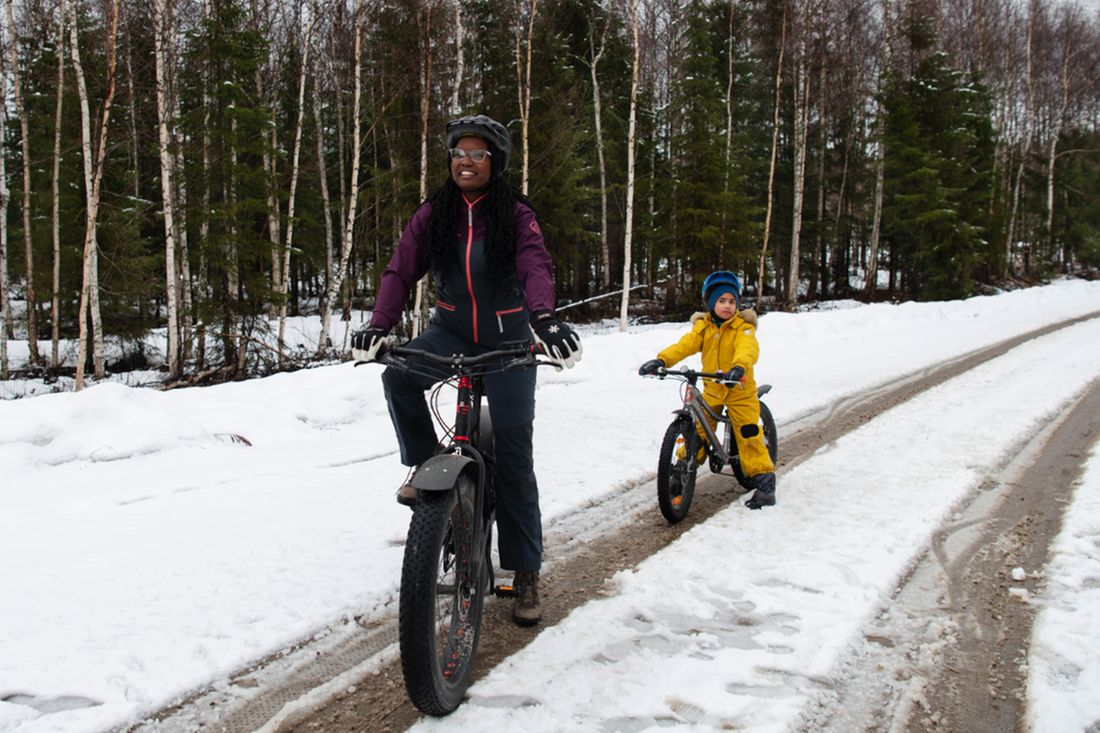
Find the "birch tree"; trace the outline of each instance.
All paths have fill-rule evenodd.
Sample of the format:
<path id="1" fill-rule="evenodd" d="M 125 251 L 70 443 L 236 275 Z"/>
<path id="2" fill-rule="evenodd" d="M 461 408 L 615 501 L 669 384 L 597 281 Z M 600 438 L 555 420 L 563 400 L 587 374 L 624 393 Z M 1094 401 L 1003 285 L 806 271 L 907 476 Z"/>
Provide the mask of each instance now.
<path id="1" fill-rule="evenodd" d="M 51 320 L 52 324 L 51 343 L 52 347 L 51 366 L 56 369 L 60 366 L 60 301 L 61 279 L 61 247 L 60 224 L 61 217 L 60 184 L 61 143 L 62 133 L 66 46 L 64 40 L 66 13 L 66 0 L 61 0 L 58 13 L 57 55 L 58 59 L 53 158 L 51 227 L 53 251 L 53 269 L 52 273 L 53 291 L 51 302 Z"/>
<path id="2" fill-rule="evenodd" d="M 167 361 L 169 369 L 169 380 L 175 380 L 182 376 L 182 363 L 180 341 L 176 244 L 174 177 L 175 162 L 170 127 L 176 123 L 173 114 L 175 109 L 174 88 L 171 82 L 174 59 L 168 58 L 168 37 L 175 25 L 171 18 L 175 11 L 175 6 L 168 0 L 154 0 L 154 23 L 159 152 L 165 240 L 166 307 L 167 311 Z"/>
<path id="3" fill-rule="evenodd" d="M 8 234 L 7 219 L 10 191 L 7 181 L 6 155 L 0 153 L 0 380 L 7 380 L 9 376 L 9 367 L 8 344 L 11 328 L 10 283 L 8 269 Z M 2 54 L 0 54 L 0 151 L 6 150 L 6 121 L 7 113 L 6 104 L 7 94 L 6 83 L 7 77 L 5 72 Z"/>
<path id="4" fill-rule="evenodd" d="M 321 342 L 325 341 L 331 321 L 331 312 L 338 292 L 343 283 L 354 240 L 354 227 L 357 209 L 362 138 L 361 122 L 363 33 L 364 0 L 357 0 L 356 12 L 354 18 L 355 30 L 353 84 L 351 160 L 351 166 L 346 217 L 343 223 L 341 239 L 341 253 L 338 266 L 334 273 L 325 299 L 326 307 L 322 317 Z"/>
<path id="5" fill-rule="evenodd" d="M 322 84 L 320 53 L 314 53 L 315 81 L 312 102 L 316 133 L 318 168 L 322 198 L 322 213 L 325 231 L 325 270 L 323 286 L 324 290 L 320 305 L 320 312 L 322 323 L 316 354 L 321 355 L 328 346 L 330 340 L 328 336 L 331 322 L 331 303 L 327 296 L 335 276 L 333 269 L 333 260 L 334 236 L 325 149 L 325 141 L 324 128 L 321 110 L 320 91 Z M 313 18 L 319 18 L 317 1 L 313 2 Z"/>
<path id="6" fill-rule="evenodd" d="M 793 149 L 794 157 L 791 246 L 787 295 L 788 308 L 795 306 L 798 301 L 801 251 L 800 242 L 805 174 L 805 164 L 807 149 L 807 134 L 809 107 L 809 83 L 810 75 L 806 50 L 806 31 L 803 27 L 798 43 L 799 52 L 793 64 L 794 78 L 794 124 Z"/>
<path id="7" fill-rule="evenodd" d="M 885 179 L 885 113 L 880 104 L 876 126 L 875 167 L 875 180 L 874 199 L 869 250 L 866 265 L 866 275 L 864 287 L 864 298 L 872 301 L 877 285 L 877 276 L 884 199 Z M 884 42 L 882 71 L 880 75 L 880 83 L 884 83 L 892 67 L 893 42 L 892 9 L 891 0 L 883 0 L 883 34 Z"/>
<path id="8" fill-rule="evenodd" d="M 600 185 L 600 208 L 601 212 L 600 233 L 602 268 L 601 286 L 606 291 L 610 285 L 610 247 L 608 231 L 608 190 L 604 143 L 602 127 L 602 93 L 599 79 L 598 66 L 606 48 L 607 33 L 610 22 L 606 17 L 600 36 L 599 50 L 596 49 L 596 7 L 590 15 L 588 34 L 590 61 L 584 60 L 589 67 L 593 98 L 594 118 Z"/>
<path id="9" fill-rule="evenodd" d="M 774 204 L 774 183 L 778 143 L 782 73 L 786 34 L 787 17 L 789 3 L 784 1 L 782 23 L 782 27 L 776 73 L 772 144 L 767 191 L 767 207 L 765 216 L 763 240 L 759 263 L 759 272 L 757 286 L 757 302 L 756 307 L 759 312 L 763 313 L 763 291 L 772 212 Z"/>
<path id="10" fill-rule="evenodd" d="M 625 209 L 624 263 L 622 279 L 623 284 L 620 308 L 620 332 L 627 331 L 630 287 L 632 267 L 631 259 L 633 220 L 633 206 L 635 191 L 635 176 L 637 99 L 639 83 L 640 63 L 640 55 L 638 15 L 638 0 L 630 0 L 631 29 L 633 48 L 632 77 L 627 142 L 627 189 Z"/>
<path id="11" fill-rule="evenodd" d="M 1069 6 L 1060 11 L 1061 16 L 1056 31 L 1061 41 L 1048 47 L 1061 54 L 1061 62 L 1055 88 L 1059 91 L 1049 106 L 1048 115 L 1046 155 L 1046 194 L 1045 229 L 1053 253 L 1055 245 L 1053 227 L 1055 180 L 1055 164 L 1058 156 L 1057 145 L 1065 125 L 1072 105 L 1090 89 L 1096 85 L 1100 75 L 1095 58 L 1089 59 L 1089 50 L 1082 35 L 1086 26 L 1078 6 Z"/>
<path id="12" fill-rule="evenodd" d="M 305 104 L 305 95 L 307 76 L 310 62 L 309 54 L 312 43 L 312 34 L 315 17 L 309 17 L 309 7 L 305 6 L 307 17 L 306 27 L 302 44 L 302 56 L 298 87 L 297 114 L 292 155 L 285 249 L 283 258 L 282 287 L 281 292 L 282 298 L 279 315 L 279 363 L 281 368 L 284 360 L 285 331 L 287 311 L 287 299 L 290 276 L 290 259 L 293 251 L 296 194 L 299 177 L 299 167 Z"/>
<path id="13" fill-rule="evenodd" d="M 420 111 L 420 155 L 419 200 L 424 201 L 427 195 L 428 157 L 428 137 L 429 115 L 431 107 L 432 71 L 432 30 L 433 2 L 418 3 L 416 13 L 418 33 L 419 57 L 419 74 L 421 98 Z M 416 283 L 414 309 L 412 320 L 412 335 L 414 339 L 420 333 L 427 321 L 428 313 L 427 290 L 430 275 L 426 274 Z"/>
<path id="14" fill-rule="evenodd" d="M 93 145 L 88 92 L 81 62 L 75 13 L 75 4 L 70 26 L 70 34 L 73 61 L 81 107 L 82 139 L 86 196 L 86 220 L 83 258 L 84 266 L 79 315 L 79 342 L 75 389 L 79 391 L 83 388 L 85 363 L 87 355 L 88 327 L 87 320 L 90 312 L 92 324 L 93 354 L 95 375 L 98 380 L 105 376 L 102 327 L 99 307 L 97 229 L 98 212 L 106 150 L 109 117 L 115 91 L 115 41 L 117 30 L 117 4 L 112 0 L 108 0 L 108 28 L 106 43 L 108 92 L 103 104 L 98 147 L 94 151 L 95 157 L 93 169 Z"/>
<path id="15" fill-rule="evenodd" d="M 464 17 L 461 0 L 453 0 L 454 12 L 454 26 L 456 57 L 455 64 L 455 79 L 450 107 L 451 116 L 457 118 L 461 112 L 460 95 L 465 75 L 465 57 L 464 48 L 465 32 Z"/>
<path id="16" fill-rule="evenodd" d="M 523 27 L 522 20 L 525 14 L 522 0 L 516 0 L 515 46 L 518 100 L 522 134 L 522 193 L 528 196 L 530 163 L 529 136 L 531 93 L 531 68 L 532 40 L 537 11 L 538 0 L 530 0 L 529 12 L 527 12 L 526 43 L 522 38 Z"/>
<path id="17" fill-rule="evenodd" d="M 1033 45 L 1036 19 L 1041 9 L 1040 0 L 1032 0 L 1029 5 L 1025 52 L 1025 95 L 1023 115 L 1023 124 L 1024 130 L 1020 144 L 1019 161 L 1013 193 L 1013 201 L 1006 239 L 1006 273 L 1012 270 L 1013 252 L 1018 238 L 1017 231 L 1019 219 L 1019 208 L 1027 157 L 1030 152 L 1032 138 L 1035 124 L 1034 120 L 1035 114 L 1033 76 Z"/>
<path id="18" fill-rule="evenodd" d="M 8 26 L 11 33 L 10 48 L 12 89 L 17 115 L 20 121 L 22 140 L 23 191 L 22 206 L 22 217 L 24 238 L 26 271 L 25 276 L 25 293 L 29 356 L 30 365 L 37 364 L 40 360 L 38 349 L 37 320 L 37 302 L 34 281 L 34 259 L 31 220 L 32 165 L 31 160 L 29 115 L 24 100 L 19 62 L 19 35 L 15 21 L 12 0 L 8 0 L 7 5 Z"/>

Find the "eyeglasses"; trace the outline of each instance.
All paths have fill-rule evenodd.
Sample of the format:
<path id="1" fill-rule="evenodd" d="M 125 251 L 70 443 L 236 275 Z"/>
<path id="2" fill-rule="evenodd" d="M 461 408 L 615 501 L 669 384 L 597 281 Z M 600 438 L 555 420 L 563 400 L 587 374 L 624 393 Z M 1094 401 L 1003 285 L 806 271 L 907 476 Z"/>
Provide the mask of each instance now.
<path id="1" fill-rule="evenodd" d="M 459 161 L 463 160 L 468 157 L 475 164 L 481 164 L 486 158 L 491 156 L 490 151 L 483 149 L 473 149 L 469 150 L 458 148 L 454 148 L 449 150 L 451 159 Z"/>

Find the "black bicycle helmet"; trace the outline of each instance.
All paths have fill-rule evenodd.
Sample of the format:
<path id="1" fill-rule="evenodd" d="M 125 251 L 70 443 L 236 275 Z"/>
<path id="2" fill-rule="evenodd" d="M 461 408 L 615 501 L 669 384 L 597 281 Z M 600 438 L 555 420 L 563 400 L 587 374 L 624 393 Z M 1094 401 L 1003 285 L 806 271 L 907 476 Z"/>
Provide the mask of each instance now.
<path id="1" fill-rule="evenodd" d="M 707 303 L 712 290 L 719 285 L 726 285 L 732 288 L 739 302 L 741 294 L 741 285 L 739 280 L 735 274 L 729 271 L 716 271 L 707 276 L 703 283 L 702 290 L 703 301 Z"/>
<path id="2" fill-rule="evenodd" d="M 510 134 L 505 126 L 485 115 L 472 115 L 449 121 L 446 126 L 446 143 L 448 150 L 452 149 L 459 138 L 470 135 L 485 139 L 493 160 L 491 172 L 494 179 L 502 175 L 508 166 L 512 150 Z"/>

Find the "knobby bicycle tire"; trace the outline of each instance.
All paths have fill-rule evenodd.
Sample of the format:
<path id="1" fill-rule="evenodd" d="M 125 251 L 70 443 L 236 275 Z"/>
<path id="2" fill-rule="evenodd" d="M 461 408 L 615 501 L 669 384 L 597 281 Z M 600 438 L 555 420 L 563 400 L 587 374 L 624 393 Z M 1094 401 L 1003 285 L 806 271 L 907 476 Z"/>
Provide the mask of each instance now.
<path id="1" fill-rule="evenodd" d="M 669 425 L 662 442 L 658 459 L 657 482 L 658 503 L 661 512 L 667 521 L 674 524 L 682 520 L 686 516 L 692 502 L 698 466 L 696 459 L 699 447 L 699 438 L 692 420 L 687 417 L 679 417 Z M 678 462 L 676 454 L 677 442 L 682 437 L 685 448 L 685 460 Z"/>
<path id="2" fill-rule="evenodd" d="M 399 642 L 404 680 L 409 698 L 420 712 L 435 716 L 448 715 L 459 706 L 469 685 L 477 653 L 485 594 L 483 557 L 478 557 L 474 547 L 473 481 L 468 476 L 461 476 L 456 490 L 437 492 L 421 491 L 410 525 L 403 562 L 399 606 Z"/>

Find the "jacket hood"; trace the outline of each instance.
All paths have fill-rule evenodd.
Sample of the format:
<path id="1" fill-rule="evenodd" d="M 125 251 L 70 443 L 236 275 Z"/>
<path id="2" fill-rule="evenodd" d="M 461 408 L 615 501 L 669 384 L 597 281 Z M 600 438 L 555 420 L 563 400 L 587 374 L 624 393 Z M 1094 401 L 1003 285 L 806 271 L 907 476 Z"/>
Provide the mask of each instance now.
<path id="1" fill-rule="evenodd" d="M 758 327 L 758 317 L 756 311 L 751 309 L 740 310 L 737 317 L 754 327 Z M 704 311 L 694 312 L 690 319 L 690 322 L 693 326 L 698 320 L 712 315 Z"/>

